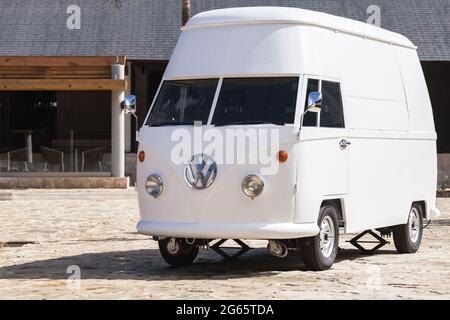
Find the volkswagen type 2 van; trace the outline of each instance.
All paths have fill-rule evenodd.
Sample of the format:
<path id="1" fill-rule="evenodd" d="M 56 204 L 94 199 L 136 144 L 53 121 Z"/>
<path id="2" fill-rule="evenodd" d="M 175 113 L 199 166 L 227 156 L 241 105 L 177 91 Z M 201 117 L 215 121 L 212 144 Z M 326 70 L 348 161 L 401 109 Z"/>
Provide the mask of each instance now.
<path id="1" fill-rule="evenodd" d="M 141 219 L 137 226 L 139 232 L 157 239 L 162 256 L 170 265 L 179 266 L 194 262 L 200 246 L 207 246 L 220 239 L 260 239 L 269 241 L 268 249 L 273 255 L 285 256 L 289 250 L 300 249 L 307 268 L 322 271 L 332 266 L 337 254 L 340 234 L 355 233 L 370 230 L 392 235 L 398 253 L 416 253 L 421 242 L 424 222 L 440 214 L 435 205 L 437 167 L 436 152 L 436 137 L 430 100 L 415 46 L 404 36 L 364 23 L 322 13 L 293 8 L 259 7 L 215 10 L 197 14 L 184 26 L 155 98 L 139 134 L 137 186 Z M 203 132 L 203 140 L 212 141 L 214 137 L 226 137 L 230 132 L 238 140 L 258 144 L 258 148 L 240 148 L 246 152 L 234 161 L 223 161 L 234 150 L 224 141 L 222 151 L 211 152 L 210 147 L 194 145 L 196 132 Z M 257 160 L 264 152 L 276 170 L 264 173 L 267 164 Z M 264 145 L 256 143 L 262 131 L 274 138 Z M 179 144 L 182 136 L 190 136 L 183 149 Z"/>

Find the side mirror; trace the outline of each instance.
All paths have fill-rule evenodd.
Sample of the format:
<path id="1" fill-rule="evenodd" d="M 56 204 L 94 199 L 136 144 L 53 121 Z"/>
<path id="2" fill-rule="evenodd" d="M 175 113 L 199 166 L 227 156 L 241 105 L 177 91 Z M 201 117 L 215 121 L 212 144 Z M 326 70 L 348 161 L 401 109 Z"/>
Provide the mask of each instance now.
<path id="1" fill-rule="evenodd" d="M 308 108 L 301 114 L 300 121 L 300 126 L 297 135 L 298 138 L 300 138 L 300 132 L 303 125 L 303 119 L 306 113 L 311 112 L 317 113 L 321 110 L 322 94 L 319 92 L 310 92 L 308 96 L 308 105 L 307 103 Z"/>
<path id="2" fill-rule="evenodd" d="M 136 136 L 136 141 L 138 141 L 139 133 L 138 116 L 137 118 L 136 111 L 136 96 L 134 95 L 127 95 L 129 96 L 125 96 L 124 100 L 121 105 L 121 108 L 124 109 L 126 114 L 130 114 L 134 116 L 135 120 Z"/>
<path id="3" fill-rule="evenodd" d="M 128 95 L 130 96 L 125 96 L 124 100 L 122 103 L 122 109 L 124 109 L 126 114 L 135 114 L 136 110 L 136 97 L 133 95 Z"/>
<path id="4" fill-rule="evenodd" d="M 308 96 L 308 107 L 307 112 L 319 112 L 321 109 L 322 94 L 319 92 L 310 92 Z"/>

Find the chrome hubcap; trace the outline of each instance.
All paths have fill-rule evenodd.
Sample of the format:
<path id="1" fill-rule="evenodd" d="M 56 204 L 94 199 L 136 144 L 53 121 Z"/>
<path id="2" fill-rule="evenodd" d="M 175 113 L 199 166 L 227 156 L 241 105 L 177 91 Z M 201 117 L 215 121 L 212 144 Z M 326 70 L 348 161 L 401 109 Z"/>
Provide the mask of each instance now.
<path id="1" fill-rule="evenodd" d="M 171 238 L 167 245 L 167 249 L 169 253 L 173 255 L 178 253 L 180 249 L 180 245 L 178 241 L 176 241 L 176 238 Z"/>
<path id="2" fill-rule="evenodd" d="M 320 235 L 320 249 L 322 253 L 323 256 L 327 258 L 330 257 L 333 251 L 335 239 L 335 230 L 334 226 L 333 221 L 330 216 L 326 216 L 322 221 L 321 224 L 319 237 Z"/>
<path id="3" fill-rule="evenodd" d="M 409 217 L 409 223 L 408 221 L 409 228 L 409 232 L 410 240 L 415 244 L 418 240 L 420 232 L 420 222 L 419 213 L 417 209 L 418 208 L 412 208 Z"/>

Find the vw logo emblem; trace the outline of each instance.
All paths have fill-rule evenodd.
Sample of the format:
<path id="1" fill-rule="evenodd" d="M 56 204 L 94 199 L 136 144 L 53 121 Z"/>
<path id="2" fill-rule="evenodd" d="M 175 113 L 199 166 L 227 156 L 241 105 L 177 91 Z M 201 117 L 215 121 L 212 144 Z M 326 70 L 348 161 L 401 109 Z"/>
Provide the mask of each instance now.
<path id="1" fill-rule="evenodd" d="M 214 181 L 216 177 L 217 173 L 217 166 L 213 158 L 207 155 L 202 154 L 198 154 L 193 156 L 188 164 L 186 164 L 184 171 L 185 179 L 188 185 L 193 188 L 199 190 L 204 189 L 210 186 Z"/>

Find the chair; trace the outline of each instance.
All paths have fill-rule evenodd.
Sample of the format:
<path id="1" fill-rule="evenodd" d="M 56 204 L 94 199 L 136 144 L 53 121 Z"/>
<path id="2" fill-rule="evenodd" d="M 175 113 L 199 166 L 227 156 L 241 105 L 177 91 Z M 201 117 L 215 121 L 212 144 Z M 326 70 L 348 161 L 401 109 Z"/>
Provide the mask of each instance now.
<path id="1" fill-rule="evenodd" d="M 104 147 L 98 147 L 96 148 L 91 149 L 81 152 L 82 161 L 81 168 L 82 166 L 81 171 L 84 172 L 86 164 L 87 165 L 97 164 L 99 168 L 100 171 L 102 171 L 102 165 L 101 163 L 105 149 Z"/>
<path id="2" fill-rule="evenodd" d="M 25 170 L 25 171 L 29 171 L 27 163 L 28 159 L 28 148 L 24 148 L 20 149 L 14 150 L 7 152 L 7 168 L 8 172 L 15 171 L 20 171 L 18 167 L 13 167 L 12 161 L 13 162 L 23 162 Z"/>
<path id="3" fill-rule="evenodd" d="M 66 171 L 65 170 L 64 165 L 64 153 L 60 151 L 50 148 L 42 146 L 41 145 L 41 150 L 42 156 L 45 162 L 43 171 L 47 171 L 48 164 L 57 165 L 61 167 L 62 172 Z"/>

